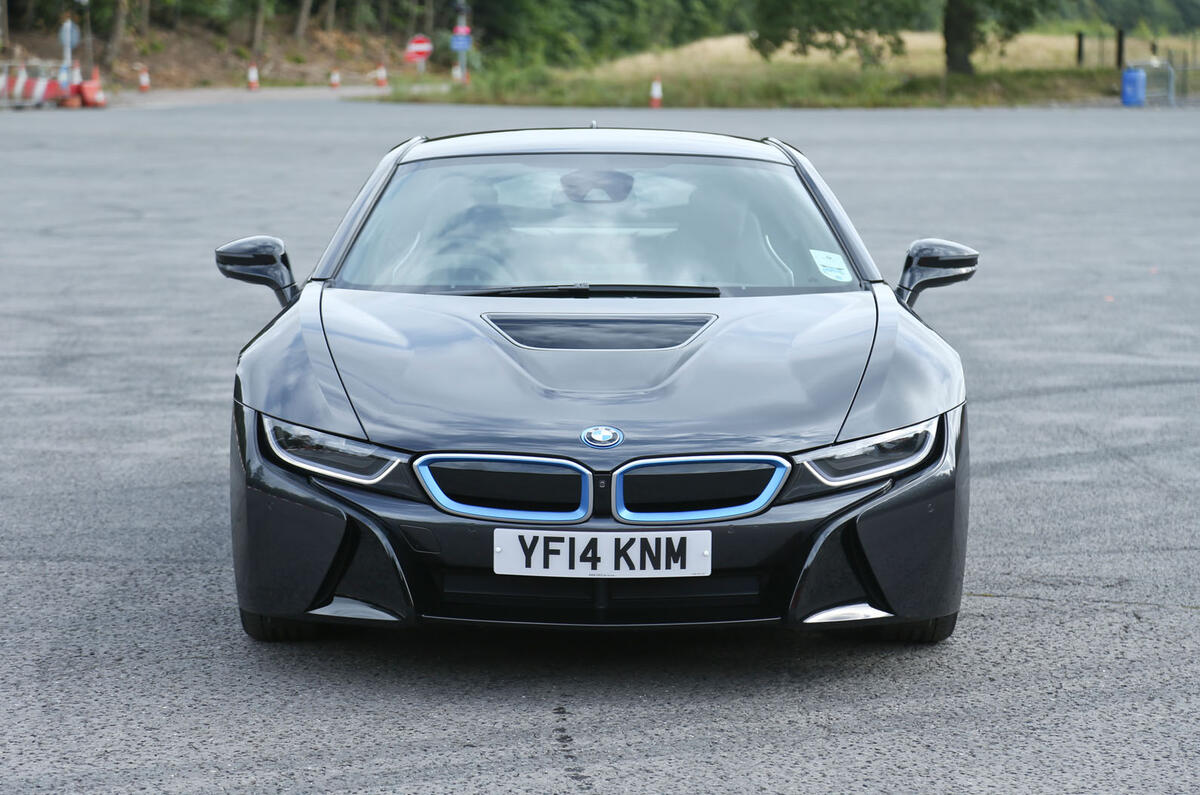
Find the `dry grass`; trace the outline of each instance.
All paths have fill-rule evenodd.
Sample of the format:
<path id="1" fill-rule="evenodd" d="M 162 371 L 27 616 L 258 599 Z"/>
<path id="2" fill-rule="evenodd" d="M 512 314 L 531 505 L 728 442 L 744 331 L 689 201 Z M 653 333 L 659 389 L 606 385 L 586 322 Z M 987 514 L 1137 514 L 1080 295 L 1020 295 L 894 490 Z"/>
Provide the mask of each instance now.
<path id="1" fill-rule="evenodd" d="M 619 59 L 598 67 L 591 72 L 597 77 L 621 79 L 656 75 L 685 75 L 761 67 L 764 63 L 744 35 L 729 35 L 701 40 L 672 50 L 643 53 Z M 1075 36 L 1069 35 L 1028 33 L 1018 36 L 1002 48 L 990 47 L 976 54 L 973 61 L 978 70 L 986 72 L 1017 69 L 1051 69 L 1075 67 Z M 943 38 L 938 32 L 909 32 L 904 34 L 905 54 L 885 59 L 886 70 L 918 75 L 937 74 L 944 69 Z M 803 56 L 782 50 L 772 57 L 772 62 L 821 66 L 839 65 L 858 68 L 857 57 L 851 52 L 835 58 L 827 52 L 814 50 Z M 1109 67 L 1115 59 L 1115 41 L 1110 37 L 1102 41 L 1090 35 L 1085 43 L 1085 67 Z M 1145 40 L 1126 38 L 1126 58 L 1130 61 L 1150 58 L 1150 43 Z M 1159 41 L 1160 53 L 1164 55 L 1168 47 L 1181 52 L 1190 52 L 1191 40 L 1186 38 L 1166 38 Z"/>
<path id="2" fill-rule="evenodd" d="M 506 66 L 478 71 L 470 86 L 459 86 L 437 100 L 488 103 L 602 106 L 645 106 L 651 78 L 662 76 L 665 105 L 680 107 L 878 107 L 1012 105 L 1069 102 L 1114 101 L 1119 92 L 1120 75 L 1108 61 L 1116 55 L 1111 38 L 1102 53 L 1095 37 L 1089 39 L 1085 69 L 1075 66 L 1075 37 L 1070 34 L 1032 33 L 1018 37 L 1003 48 L 993 47 L 977 53 L 974 62 L 978 71 L 975 76 L 944 75 L 942 35 L 934 32 L 905 33 L 906 53 L 886 59 L 879 68 L 861 68 L 856 55 L 813 51 L 803 56 L 783 51 L 767 62 L 752 49 L 746 36 L 736 35 L 705 39 L 676 49 L 634 55 L 586 69 Z M 1127 58 L 1133 60 L 1148 56 L 1148 42 L 1127 40 Z M 416 99 L 405 85 L 398 87 L 395 100 Z M 1160 42 L 1160 47 L 1186 48 L 1187 40 Z"/>
<path id="3" fill-rule="evenodd" d="M 911 75 L 878 69 L 864 70 L 827 66 L 772 64 L 757 70 L 737 68 L 721 71 L 663 76 L 666 86 L 665 107 L 899 107 L 1017 105 L 1070 102 L 1114 101 L 1119 92 L 1119 76 L 1115 69 L 1082 69 L 1002 70 L 969 76 Z M 537 69 L 481 73 L 468 87 L 456 86 L 446 95 L 415 95 L 403 85 L 397 88 L 392 99 L 399 101 L 424 100 L 516 105 L 561 105 L 607 107 L 639 107 L 647 103 L 647 84 L 645 78 L 600 78 L 584 73 L 561 73 Z"/>

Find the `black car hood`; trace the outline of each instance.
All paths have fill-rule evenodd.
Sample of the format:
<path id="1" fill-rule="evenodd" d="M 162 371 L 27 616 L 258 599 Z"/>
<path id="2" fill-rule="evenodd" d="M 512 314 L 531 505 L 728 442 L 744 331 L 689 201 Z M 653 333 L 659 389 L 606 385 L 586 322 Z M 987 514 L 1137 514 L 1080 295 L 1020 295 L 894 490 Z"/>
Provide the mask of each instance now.
<path id="1" fill-rule="evenodd" d="M 788 453 L 834 442 L 846 416 L 868 361 L 876 324 L 875 298 L 867 291 L 745 298 L 529 298 L 428 295 L 331 288 L 322 290 L 321 313 L 329 348 L 353 408 L 370 440 L 409 451 L 482 451 L 569 456 L 602 470 L 641 455 L 761 451 Z M 536 348 L 519 345 L 492 323 L 517 319 L 524 329 L 536 317 L 559 323 L 580 316 L 612 320 L 654 318 L 701 326 L 693 337 L 671 347 L 612 350 L 586 341 L 576 348 Z M 608 451 L 589 448 L 579 439 L 583 429 L 600 424 L 621 428 L 626 440 Z"/>

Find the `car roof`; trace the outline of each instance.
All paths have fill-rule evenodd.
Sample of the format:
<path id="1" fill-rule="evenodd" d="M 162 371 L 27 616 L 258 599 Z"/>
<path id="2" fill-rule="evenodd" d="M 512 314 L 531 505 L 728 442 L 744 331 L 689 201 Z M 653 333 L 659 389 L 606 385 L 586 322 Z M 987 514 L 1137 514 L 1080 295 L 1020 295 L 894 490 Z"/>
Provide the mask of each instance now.
<path id="1" fill-rule="evenodd" d="M 696 155 L 764 160 L 790 165 L 789 159 L 778 147 L 766 142 L 719 134 L 668 130 L 588 127 L 584 128 L 533 129 L 474 133 L 437 138 L 419 142 L 405 153 L 401 162 L 451 157 L 510 154 L 557 153 L 622 153 Z"/>

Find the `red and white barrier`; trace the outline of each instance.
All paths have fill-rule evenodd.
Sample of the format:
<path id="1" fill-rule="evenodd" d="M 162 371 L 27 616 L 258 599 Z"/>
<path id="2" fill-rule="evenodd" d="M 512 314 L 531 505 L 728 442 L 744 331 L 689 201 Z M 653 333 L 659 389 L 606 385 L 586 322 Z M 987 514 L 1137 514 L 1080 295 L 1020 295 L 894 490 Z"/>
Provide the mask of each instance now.
<path id="1" fill-rule="evenodd" d="M 32 101 L 36 105 L 42 104 L 46 99 L 46 92 L 50 82 L 47 76 L 43 75 L 28 81 L 26 85 L 26 89 L 25 98 Z M 57 83 L 55 85 L 57 89 Z"/>
<path id="2" fill-rule="evenodd" d="M 57 68 L 52 63 L 40 62 L 29 64 L 21 63 L 0 63 L 0 107 L 39 107 L 49 102 L 56 101 L 65 94 L 66 89 L 53 74 L 57 76 Z"/>

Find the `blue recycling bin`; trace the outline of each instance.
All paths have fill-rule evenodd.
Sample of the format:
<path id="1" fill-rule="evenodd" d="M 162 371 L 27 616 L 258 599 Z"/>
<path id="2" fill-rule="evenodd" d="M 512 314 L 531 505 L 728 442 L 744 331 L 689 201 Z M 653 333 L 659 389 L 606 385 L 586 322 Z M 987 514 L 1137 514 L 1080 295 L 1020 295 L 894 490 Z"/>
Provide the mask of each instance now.
<path id="1" fill-rule="evenodd" d="M 1123 106 L 1132 107 L 1141 107 L 1145 105 L 1146 99 L 1147 76 L 1142 68 L 1128 67 L 1123 71 L 1122 78 L 1121 98 Z"/>

